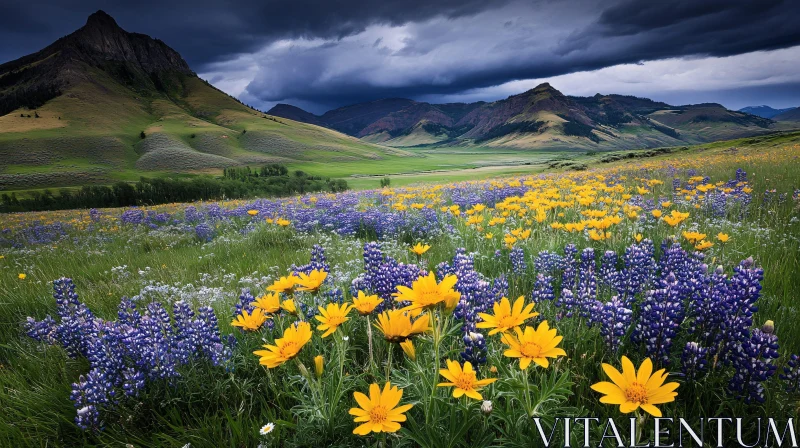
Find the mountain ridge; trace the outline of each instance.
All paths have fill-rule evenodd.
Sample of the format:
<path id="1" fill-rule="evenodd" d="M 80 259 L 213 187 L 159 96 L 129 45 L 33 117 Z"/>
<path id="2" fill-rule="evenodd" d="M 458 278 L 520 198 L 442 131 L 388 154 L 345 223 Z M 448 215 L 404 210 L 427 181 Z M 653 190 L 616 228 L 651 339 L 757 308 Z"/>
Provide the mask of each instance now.
<path id="1" fill-rule="evenodd" d="M 352 105 L 315 115 L 294 107 L 292 115 L 283 114 L 290 106 L 279 104 L 267 113 L 312 122 L 373 142 L 396 147 L 471 145 L 504 146 L 519 148 L 628 148 L 691 144 L 758 134 L 774 130 L 776 124 L 771 120 L 745 113 L 729 110 L 716 102 L 675 106 L 645 98 L 613 94 L 585 97 L 567 96 L 546 82 L 529 90 L 494 102 L 432 104 L 406 99 L 391 99 L 392 110 L 375 110 L 370 106 L 383 100 Z M 351 122 L 349 127 L 338 126 L 326 118 L 357 110 L 361 117 L 375 120 L 361 127 Z"/>
<path id="2" fill-rule="evenodd" d="M 778 109 L 776 109 L 766 105 L 759 106 L 748 106 L 737 110 L 739 111 L 762 117 L 771 119 L 778 115 L 788 112 L 797 108 L 798 107 L 793 107 Z"/>

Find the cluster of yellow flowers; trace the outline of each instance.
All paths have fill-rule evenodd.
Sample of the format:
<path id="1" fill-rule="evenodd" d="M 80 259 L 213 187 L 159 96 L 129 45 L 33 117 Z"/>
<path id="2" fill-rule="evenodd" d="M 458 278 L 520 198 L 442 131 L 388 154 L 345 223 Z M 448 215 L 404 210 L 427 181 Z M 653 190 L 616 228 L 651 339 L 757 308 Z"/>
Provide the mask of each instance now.
<path id="1" fill-rule="evenodd" d="M 374 325 L 387 343 L 400 345 L 408 358 L 415 362 L 417 354 L 412 340 L 417 336 L 433 332 L 434 359 L 438 360 L 438 344 L 442 329 L 432 323 L 438 316 L 453 311 L 461 296 L 454 288 L 458 280 L 453 274 L 437 282 L 434 272 L 416 278 L 411 287 L 399 286 L 393 295 L 395 301 L 405 304 L 402 308 L 388 309 L 378 314 Z M 488 331 L 489 336 L 499 334 L 501 343 L 506 346 L 502 356 L 519 360 L 519 368 L 524 371 L 534 364 L 548 369 L 550 360 L 567 355 L 559 345 L 563 339 L 546 320 L 534 327 L 526 325 L 527 321 L 538 316 L 534 303 L 526 303 L 522 295 L 512 302 L 505 296 L 492 305 L 492 313 L 478 313 L 481 320 L 475 327 Z M 675 400 L 677 383 L 664 383 L 668 376 L 663 369 L 653 374 L 651 359 L 646 359 L 637 372 L 628 358 L 622 356 L 622 373 L 605 363 L 603 369 L 612 381 L 593 384 L 593 389 L 604 394 L 600 402 L 619 405 L 621 412 L 628 413 L 640 408 L 655 416 L 662 416 L 656 405 Z M 349 410 L 358 426 L 352 431 L 359 435 L 398 431 L 406 418 L 405 413 L 412 408 L 413 404 L 400 404 L 404 391 L 390 383 L 391 353 L 387 366 L 387 378 L 382 388 L 377 382 L 369 386 L 369 395 L 359 392 L 353 394 L 358 406 Z M 245 310 L 233 321 L 233 325 L 248 331 L 257 331 L 266 320 L 282 310 L 298 318 L 294 292 L 318 293 L 328 275 L 325 271 L 312 270 L 309 274 L 289 275 L 276 280 L 267 288 L 269 292 L 252 302 L 254 309 L 251 314 Z M 370 316 L 384 300 L 360 290 L 350 303 L 320 305 L 317 328 L 323 338 L 333 335 L 349 318 L 348 314 L 354 309 L 367 320 L 370 357 L 372 363 L 372 338 Z M 300 320 L 286 327 L 281 337 L 253 352 L 267 369 L 276 368 L 296 358 L 314 336 L 310 323 Z M 452 397 L 482 400 L 481 390 L 499 378 L 478 378 L 477 372 L 470 362 L 461 363 L 448 359 L 445 368 L 436 367 L 443 380 L 436 386 L 452 388 Z M 314 359 L 314 373 L 318 380 L 324 375 L 324 357 L 318 354 Z M 686 231 L 683 236 L 694 244 L 704 239 L 706 235 Z M 431 246 L 418 244 L 410 250 L 418 255 L 424 254 Z M 309 373 L 298 359 L 298 367 L 305 376 Z M 281 294 L 287 295 L 289 299 L 281 300 Z"/>

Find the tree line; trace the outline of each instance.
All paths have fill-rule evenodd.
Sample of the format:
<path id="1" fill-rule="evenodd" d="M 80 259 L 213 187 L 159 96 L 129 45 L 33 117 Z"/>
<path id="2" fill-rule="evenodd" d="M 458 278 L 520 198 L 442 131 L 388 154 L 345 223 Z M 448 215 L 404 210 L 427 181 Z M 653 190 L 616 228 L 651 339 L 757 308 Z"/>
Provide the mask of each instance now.
<path id="1" fill-rule="evenodd" d="M 20 198 L 14 193 L 0 195 L 0 212 L 10 212 L 135 206 L 204 200 L 237 199 L 259 197 L 274 197 L 323 191 L 338 192 L 347 190 L 348 186 L 346 180 L 325 178 L 311 175 L 299 170 L 290 174 L 287 168 L 282 165 L 273 164 L 254 169 L 248 167 L 226 168 L 222 177 L 202 176 L 187 178 L 142 178 L 136 183 L 118 182 L 110 186 L 95 185 L 85 186 L 75 190 L 63 188 L 56 193 L 50 190 L 32 192 L 29 197 Z"/>

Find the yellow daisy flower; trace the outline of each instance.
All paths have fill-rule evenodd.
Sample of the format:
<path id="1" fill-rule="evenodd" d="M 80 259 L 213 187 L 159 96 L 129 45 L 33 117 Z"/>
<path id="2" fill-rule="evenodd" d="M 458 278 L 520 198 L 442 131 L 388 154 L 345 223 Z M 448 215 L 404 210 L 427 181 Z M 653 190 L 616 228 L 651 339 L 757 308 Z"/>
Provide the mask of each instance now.
<path id="1" fill-rule="evenodd" d="M 287 293 L 287 294 L 292 292 L 299 279 L 291 274 L 284 277 L 280 277 L 278 280 L 274 281 L 272 285 L 267 288 L 268 291 Z"/>
<path id="2" fill-rule="evenodd" d="M 325 338 L 335 332 L 339 326 L 349 319 L 347 315 L 352 308 L 352 304 L 345 304 L 339 305 L 335 303 L 329 303 L 324 309 L 322 306 L 318 307 L 320 314 L 314 317 L 322 323 L 317 326 L 317 330 L 324 331 L 321 338 Z"/>
<path id="3" fill-rule="evenodd" d="M 397 302 L 407 301 L 411 304 L 404 308 L 406 311 L 432 308 L 440 303 L 444 303 L 447 309 L 454 309 L 460 298 L 460 293 L 454 290 L 453 287 L 457 281 L 456 275 L 447 275 L 438 285 L 434 274 L 431 270 L 428 276 L 422 276 L 413 282 L 411 288 L 404 286 L 397 286 L 397 292 L 392 294 Z"/>
<path id="4" fill-rule="evenodd" d="M 476 328 L 491 329 L 488 335 L 493 335 L 499 332 L 505 333 L 513 328 L 524 324 L 526 320 L 538 316 L 539 312 L 532 312 L 535 304 L 531 303 L 526 306 L 524 296 L 519 296 L 512 307 L 508 298 L 504 297 L 493 305 L 493 315 L 486 313 L 478 313 L 478 315 L 483 321 L 476 324 Z"/>
<path id="5" fill-rule="evenodd" d="M 429 315 L 423 314 L 412 323 L 410 313 L 403 310 L 388 310 L 378 315 L 378 321 L 375 326 L 383 333 L 385 339 L 390 342 L 399 343 L 404 341 L 416 335 L 431 330 Z"/>
<path id="6" fill-rule="evenodd" d="M 418 243 L 410 249 L 412 252 L 419 256 L 420 256 L 427 252 L 431 247 L 430 245 L 424 245 L 420 243 Z"/>
<path id="7" fill-rule="evenodd" d="M 353 422 L 362 423 L 353 430 L 354 434 L 365 436 L 372 432 L 397 432 L 401 427 L 400 422 L 406 421 L 405 412 L 412 408 L 411 404 L 398 406 L 403 394 L 403 390 L 396 387 L 387 382 L 382 392 L 377 383 L 370 384 L 369 397 L 360 392 L 355 392 L 354 397 L 359 407 L 350 408 L 349 414 L 355 417 Z"/>
<path id="8" fill-rule="evenodd" d="M 247 331 L 257 331 L 266 321 L 269 317 L 265 315 L 263 310 L 260 308 L 254 308 L 253 313 L 248 313 L 247 310 L 242 310 L 242 314 L 236 316 L 231 325 Z"/>
<path id="9" fill-rule="evenodd" d="M 308 291 L 313 293 L 317 292 L 327 277 L 328 273 L 326 271 L 314 269 L 308 274 L 300 273 L 297 282 L 300 287 L 296 289 L 299 291 Z"/>
<path id="10" fill-rule="evenodd" d="M 256 355 L 260 357 L 259 362 L 268 368 L 275 368 L 296 357 L 304 346 L 312 339 L 312 332 L 309 323 L 305 322 L 301 322 L 290 326 L 283 332 L 283 337 L 275 340 L 273 345 L 264 345 L 265 350 L 259 350 L 252 352 Z"/>
<path id="11" fill-rule="evenodd" d="M 378 305 L 383 302 L 383 299 L 379 299 L 377 295 L 371 295 L 367 296 L 363 291 L 359 291 L 357 297 L 353 298 L 353 307 L 357 310 L 360 315 L 365 316 L 371 314 Z"/>
<path id="12" fill-rule="evenodd" d="M 470 362 L 465 362 L 463 369 L 458 361 L 447 360 L 447 369 L 440 369 L 440 374 L 449 381 L 437 384 L 438 387 L 446 387 L 450 386 L 454 387 L 453 392 L 453 398 L 459 398 L 464 395 L 477 400 L 483 400 L 482 395 L 477 391 L 484 386 L 495 382 L 497 378 L 477 380 L 476 374 Z"/>
<path id="13" fill-rule="evenodd" d="M 550 329 L 547 321 L 543 321 L 535 330 L 531 327 L 527 326 L 523 330 L 518 327 L 514 328 L 516 337 L 508 333 L 502 335 L 502 342 L 510 347 L 504 352 L 504 356 L 512 358 L 520 358 L 520 368 L 524 370 L 533 362 L 545 368 L 549 367 L 549 360 L 546 358 L 555 358 L 559 356 L 566 356 L 565 351 L 557 346 L 563 338 L 563 336 L 557 336 L 557 329 Z"/>
<path id="14" fill-rule="evenodd" d="M 280 306 L 283 310 L 290 314 L 294 315 L 298 315 L 297 310 L 295 303 L 293 299 L 287 299 L 282 302 Z"/>
<path id="15" fill-rule="evenodd" d="M 251 305 L 262 310 L 267 313 L 275 313 L 279 311 L 281 307 L 280 297 L 278 293 L 269 293 L 271 294 L 266 294 L 259 297 L 253 302 L 251 302 Z"/>
<path id="16" fill-rule="evenodd" d="M 399 344 L 408 358 L 412 360 L 412 361 L 416 359 L 416 353 L 415 348 L 411 339 L 407 339 Z"/>
<path id="17" fill-rule="evenodd" d="M 676 390 L 679 386 L 678 382 L 664 383 L 668 375 L 663 368 L 653 374 L 653 364 L 649 358 L 645 359 L 637 371 L 633 364 L 626 356 L 622 356 L 622 373 L 609 364 L 603 363 L 602 367 L 612 382 L 600 382 L 591 386 L 592 389 L 605 395 L 600 399 L 600 403 L 619 405 L 621 413 L 630 413 L 640 408 L 655 417 L 661 417 L 662 413 L 655 405 L 674 401 L 677 394 Z"/>

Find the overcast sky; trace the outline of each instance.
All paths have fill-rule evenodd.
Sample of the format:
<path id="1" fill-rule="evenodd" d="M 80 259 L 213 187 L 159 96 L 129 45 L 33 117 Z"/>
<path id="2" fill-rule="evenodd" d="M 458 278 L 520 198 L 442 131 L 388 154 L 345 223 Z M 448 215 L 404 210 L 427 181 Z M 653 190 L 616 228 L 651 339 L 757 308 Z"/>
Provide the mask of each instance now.
<path id="1" fill-rule="evenodd" d="M 800 106 L 800 9 L 797 0 L 672 0 L 668 1 L 618 0 L 611 1 L 559 0 L 496 1 L 482 0 L 299 0 L 285 1 L 263 0 L 231 1 L 208 0 L 115 2 L 91 0 L 47 0 L 32 2 L 0 2 L 0 63 L 38 50 L 83 25 L 87 16 L 99 8 L 107 11 L 124 29 L 156 36 L 180 52 L 199 75 L 248 104 L 265 110 L 282 101 L 319 113 L 338 106 L 387 97 L 404 97 L 432 102 L 491 101 L 519 93 L 546 81 L 566 94 L 587 96 L 599 93 L 634 94 L 674 104 L 718 102 L 732 109 L 763 104 L 778 107 Z"/>

